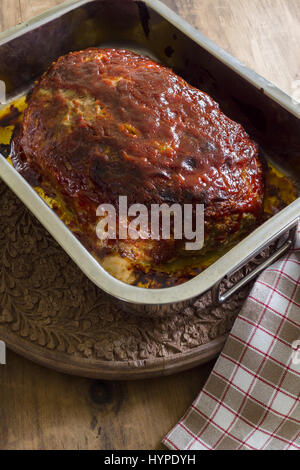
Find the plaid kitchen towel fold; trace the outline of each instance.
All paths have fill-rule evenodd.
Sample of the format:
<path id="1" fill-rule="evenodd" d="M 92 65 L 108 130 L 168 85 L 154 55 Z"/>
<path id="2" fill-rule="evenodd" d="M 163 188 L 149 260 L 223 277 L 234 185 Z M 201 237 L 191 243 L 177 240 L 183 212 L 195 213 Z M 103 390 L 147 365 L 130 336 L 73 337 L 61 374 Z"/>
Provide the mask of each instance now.
<path id="1" fill-rule="evenodd" d="M 270 450 L 300 450 L 300 351 L 300 291 L 300 227 L 299 225 L 294 249 L 282 259 L 263 272 L 256 282 L 237 319 L 224 348 L 207 382 L 197 398 L 180 421 L 169 433 L 162 442 L 170 449 L 185 450 Z"/>

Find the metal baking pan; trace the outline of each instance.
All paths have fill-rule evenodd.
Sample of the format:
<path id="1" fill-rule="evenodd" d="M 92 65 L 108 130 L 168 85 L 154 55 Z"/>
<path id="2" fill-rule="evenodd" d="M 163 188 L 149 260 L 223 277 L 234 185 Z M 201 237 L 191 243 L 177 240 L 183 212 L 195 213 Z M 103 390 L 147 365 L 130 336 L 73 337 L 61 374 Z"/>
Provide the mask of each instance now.
<path id="1" fill-rule="evenodd" d="M 112 45 L 126 47 L 147 53 L 169 66 L 193 85 L 211 94 L 228 116 L 241 123 L 260 146 L 265 155 L 300 187 L 300 106 L 276 87 L 246 67 L 197 31 L 168 8 L 157 0 L 82 0 L 67 2 L 26 23 L 0 34 L 0 80 L 5 82 L 8 100 L 12 100 L 29 89 L 36 78 L 44 72 L 53 60 L 72 50 L 78 50 L 93 46 Z M 258 228 L 208 268 L 194 278 L 179 286 L 157 289 L 146 289 L 128 285 L 114 278 L 106 272 L 21 176 L 9 164 L 4 158 L 0 158 L 0 176 L 39 220 L 88 277 L 101 289 L 131 308 L 144 313 L 162 313 L 180 309 L 212 287 L 218 302 L 223 302 L 243 284 L 251 279 L 290 247 L 292 242 L 290 236 L 272 256 L 224 295 L 219 295 L 219 285 L 223 278 L 236 271 L 271 243 L 295 226 L 300 215 L 300 197 Z"/>

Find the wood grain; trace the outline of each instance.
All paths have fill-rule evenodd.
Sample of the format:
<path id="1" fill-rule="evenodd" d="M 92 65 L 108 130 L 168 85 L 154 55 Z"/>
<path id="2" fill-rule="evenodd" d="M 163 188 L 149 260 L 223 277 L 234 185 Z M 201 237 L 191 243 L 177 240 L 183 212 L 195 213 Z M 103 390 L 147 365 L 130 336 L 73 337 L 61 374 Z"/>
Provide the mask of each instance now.
<path id="1" fill-rule="evenodd" d="M 14 26 L 22 21 L 21 9 L 20 0 L 0 0 L 0 31 L 4 30 Z"/>
<path id="2" fill-rule="evenodd" d="M 8 351 L 7 365 L 0 368 L 0 449 L 161 449 L 160 441 L 163 436 L 184 412 L 204 383 L 211 369 L 212 363 L 171 377 L 136 382 L 100 382 L 63 375 L 40 367 Z M 300 40 L 300 0 L 165 0 L 165 2 L 205 34 L 245 63 L 287 92 L 291 94 L 293 81 L 300 78 L 300 56 L 298 52 Z M 56 4 L 61 0 L 0 0 L 0 29 L 4 30 Z"/>
<path id="3" fill-rule="evenodd" d="M 300 78 L 300 57 L 298 53 L 300 40 L 300 0 L 183 0 L 179 1 L 171 0 L 164 0 L 165 4 L 172 8 L 194 26 L 198 28 L 201 32 L 258 73 L 271 81 L 289 94 L 292 94 L 292 82 Z"/>
<path id="4" fill-rule="evenodd" d="M 0 411 L 0 449 L 157 449 L 162 448 L 160 442 L 165 433 L 170 429 L 184 412 L 204 383 L 211 369 L 211 364 L 170 377 L 132 382 L 100 382 L 63 375 L 38 366 L 8 351 L 7 366 L 1 366 L 0 393 L 1 406 Z"/>
<path id="5" fill-rule="evenodd" d="M 22 21 L 26 21 L 30 18 L 34 16 L 38 15 L 48 9 L 52 8 L 57 5 L 61 4 L 65 0 L 19 0 L 20 4 L 21 11 Z"/>

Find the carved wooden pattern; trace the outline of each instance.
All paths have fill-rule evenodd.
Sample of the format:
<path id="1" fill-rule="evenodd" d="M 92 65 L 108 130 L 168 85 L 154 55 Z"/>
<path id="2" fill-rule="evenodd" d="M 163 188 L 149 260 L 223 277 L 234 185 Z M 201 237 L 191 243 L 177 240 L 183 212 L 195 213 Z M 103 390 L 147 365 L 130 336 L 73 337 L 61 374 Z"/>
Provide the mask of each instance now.
<path id="1" fill-rule="evenodd" d="M 190 367 L 217 354 L 223 345 L 224 337 L 229 331 L 249 289 L 245 289 L 221 307 L 212 305 L 209 292 L 183 311 L 166 318 L 145 318 L 123 310 L 87 278 L 42 226 L 4 183 L 0 181 L 0 220 L 1 224 L 0 239 L 1 278 L 0 287 L 0 338 L 6 341 L 9 347 L 37 362 L 67 372 L 99 378 L 129 378 L 132 371 L 135 378 L 174 372 L 185 367 Z M 215 345 L 209 350 L 205 347 L 211 343 Z M 168 372 L 168 364 L 172 365 Z"/>

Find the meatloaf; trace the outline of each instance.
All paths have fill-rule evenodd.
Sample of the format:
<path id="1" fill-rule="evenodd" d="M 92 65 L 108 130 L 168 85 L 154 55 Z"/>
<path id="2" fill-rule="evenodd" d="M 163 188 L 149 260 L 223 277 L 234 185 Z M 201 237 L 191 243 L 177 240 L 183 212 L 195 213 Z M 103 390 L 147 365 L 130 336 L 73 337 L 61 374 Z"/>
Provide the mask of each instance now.
<path id="1" fill-rule="evenodd" d="M 128 204 L 141 203 L 148 207 L 152 204 L 200 203 L 205 205 L 205 242 L 202 252 L 227 244 L 238 234 L 246 234 L 258 223 L 263 203 L 263 172 L 257 146 L 241 126 L 224 115 L 219 106 L 209 95 L 193 87 L 169 69 L 150 59 L 127 50 L 91 48 L 60 57 L 38 81 L 28 97 L 28 103 L 23 122 L 15 134 L 12 144 L 12 160 L 15 167 L 34 185 L 44 186 L 48 192 L 60 198 L 76 218 L 81 239 L 90 250 L 100 258 L 108 253 L 115 253 L 129 260 L 141 269 L 158 266 L 179 256 L 187 256 L 182 240 L 121 239 L 101 241 L 96 236 L 96 208 L 103 203 L 111 203 L 117 208 L 120 195 L 127 196 Z"/>

